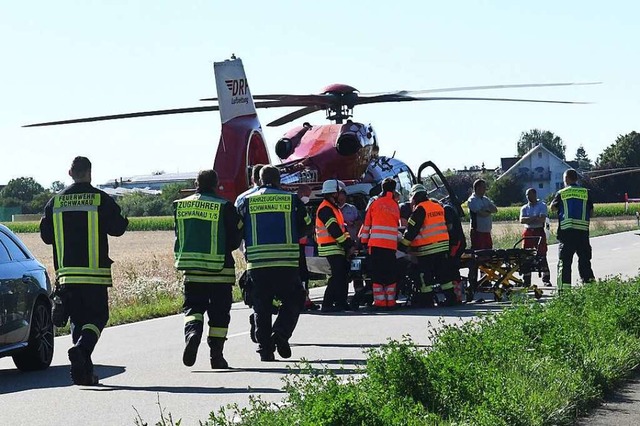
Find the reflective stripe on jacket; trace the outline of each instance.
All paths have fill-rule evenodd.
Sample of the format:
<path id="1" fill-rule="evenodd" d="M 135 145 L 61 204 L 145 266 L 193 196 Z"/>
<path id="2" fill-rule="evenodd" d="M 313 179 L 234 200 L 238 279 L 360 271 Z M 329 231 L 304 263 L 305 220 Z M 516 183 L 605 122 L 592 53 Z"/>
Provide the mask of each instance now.
<path id="1" fill-rule="evenodd" d="M 186 271 L 199 271 L 211 273 L 218 273 L 225 267 L 226 235 L 224 215 L 224 206 L 229 201 L 210 195 L 198 193 L 174 202 L 174 208 L 176 235 L 174 250 L 175 267 L 179 270 Z"/>
<path id="2" fill-rule="evenodd" d="M 588 201 L 588 189 L 577 186 L 569 186 L 558 191 L 561 202 L 558 206 L 558 217 L 561 230 L 575 229 L 585 231 L 589 230 L 590 213 L 587 205 Z"/>
<path id="3" fill-rule="evenodd" d="M 444 209 L 439 203 L 428 200 L 419 204 L 414 211 L 408 221 L 408 227 L 401 242 L 403 244 L 412 247 L 413 251 L 417 256 L 421 256 L 443 252 L 448 252 L 449 248 L 449 237 L 444 214 Z"/>
<path id="4" fill-rule="evenodd" d="M 344 255 L 345 251 L 342 245 L 350 236 L 346 230 L 346 226 L 341 210 L 327 200 L 323 200 L 317 210 L 315 222 L 315 229 L 316 241 L 318 244 L 318 255 L 324 257 L 332 255 Z M 320 211 L 326 208 L 330 209 L 332 214 L 330 218 L 324 222 L 320 217 Z M 335 238 L 331 234 L 329 229 L 332 224 L 336 224 L 342 233 L 339 237 Z"/>
<path id="5" fill-rule="evenodd" d="M 396 250 L 398 242 L 398 226 L 400 218 L 400 213 L 398 204 L 393 198 L 393 192 L 387 192 L 382 196 L 377 198 L 370 206 L 366 213 L 364 222 L 359 233 L 360 241 L 370 247 L 378 247 Z"/>

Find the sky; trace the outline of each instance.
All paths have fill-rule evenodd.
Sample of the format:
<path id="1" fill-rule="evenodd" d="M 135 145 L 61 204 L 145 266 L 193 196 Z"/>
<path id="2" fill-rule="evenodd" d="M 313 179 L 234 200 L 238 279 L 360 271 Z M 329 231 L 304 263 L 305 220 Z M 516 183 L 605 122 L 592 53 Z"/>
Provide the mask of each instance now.
<path id="1" fill-rule="evenodd" d="M 21 128 L 23 124 L 100 115 L 203 105 L 198 99 L 215 96 L 213 62 L 227 59 L 232 53 L 242 58 L 253 94 L 281 93 L 312 94 L 331 83 L 347 83 L 365 93 L 478 85 L 571 82 L 603 82 L 599 85 L 452 93 L 461 96 L 494 96 L 593 102 L 587 105 L 569 105 L 441 101 L 356 106 L 354 120 L 374 125 L 383 155 L 394 155 L 414 168 L 429 159 L 444 169 L 484 164 L 490 169 L 499 165 L 499 157 L 514 156 L 520 134 L 535 128 L 551 131 L 563 139 L 570 160 L 581 145 L 593 161 L 619 135 L 640 130 L 640 56 L 638 52 L 640 3 L 629 1 L 402 1 L 387 2 L 327 0 L 321 2 L 240 0 L 229 1 L 101 0 L 19 1 L 0 0 L 0 38 L 2 57 L 0 69 L 0 185 L 18 177 L 32 177 L 47 188 L 55 180 L 70 183 L 67 171 L 74 156 L 85 155 L 93 162 L 93 183 L 102 183 L 115 178 L 157 172 L 189 172 L 212 167 L 221 125 L 217 111 L 40 128 Z M 274 143 L 292 126 L 304 121 L 325 124 L 323 111 L 288 125 L 264 130 L 275 162 Z M 258 110 L 263 125 L 293 109 Z"/>

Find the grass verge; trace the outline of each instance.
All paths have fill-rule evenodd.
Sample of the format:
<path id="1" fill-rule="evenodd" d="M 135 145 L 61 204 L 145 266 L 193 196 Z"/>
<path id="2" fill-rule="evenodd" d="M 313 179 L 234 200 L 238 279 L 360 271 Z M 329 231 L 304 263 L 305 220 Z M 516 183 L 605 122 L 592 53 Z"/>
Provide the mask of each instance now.
<path id="1" fill-rule="evenodd" d="M 211 413 L 206 425 L 413 425 L 446 424 L 483 425 L 568 425 L 595 405 L 640 363 L 640 277 L 627 281 L 612 279 L 566 293 L 543 305 L 537 302 L 518 302 L 497 315 L 491 314 L 459 326 L 429 327 L 433 347 L 429 351 L 418 347 L 407 337 L 402 341 L 391 341 L 380 348 L 369 351 L 367 363 L 359 377 L 341 378 L 328 372 L 308 369 L 305 374 L 288 376 L 285 388 L 288 397 L 278 405 L 254 399 L 249 407 L 230 406 Z"/>

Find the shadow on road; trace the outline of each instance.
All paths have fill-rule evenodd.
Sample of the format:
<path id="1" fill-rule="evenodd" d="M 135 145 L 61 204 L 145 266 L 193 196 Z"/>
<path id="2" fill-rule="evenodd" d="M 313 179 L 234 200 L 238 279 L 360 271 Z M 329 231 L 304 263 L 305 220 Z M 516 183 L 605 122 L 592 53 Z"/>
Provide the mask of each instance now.
<path id="1" fill-rule="evenodd" d="M 63 387 L 74 386 L 71 381 L 69 366 L 65 365 L 62 366 L 54 366 L 45 370 L 25 373 L 21 372 L 16 369 L 0 371 L 0 395 L 36 389 L 58 388 Z M 119 366 L 95 365 L 95 373 L 102 379 L 112 377 L 125 372 L 125 367 Z"/>
<path id="2" fill-rule="evenodd" d="M 488 301 L 484 302 L 474 302 L 464 305 L 449 307 L 418 308 L 404 307 L 389 311 L 381 311 L 366 307 L 362 308 L 357 311 L 335 312 L 306 311 L 301 314 L 320 316 L 416 316 L 431 317 L 436 316 L 471 317 L 490 312 L 499 312 L 511 303 L 509 302 L 499 302 Z"/>
<path id="3" fill-rule="evenodd" d="M 379 348 L 387 343 L 291 343 L 290 346 L 293 347 L 325 347 L 348 348 Z M 431 347 L 428 345 L 415 345 L 418 347 Z"/>
<path id="4" fill-rule="evenodd" d="M 299 367 L 293 367 L 288 365 L 284 367 L 257 367 L 235 368 L 231 368 L 227 370 L 209 370 L 193 371 L 193 373 L 201 374 L 240 373 L 238 372 L 257 373 L 286 374 L 305 374 L 310 372 L 308 369 Z M 312 372 L 316 373 L 320 371 L 330 372 L 336 375 L 349 375 L 358 374 L 361 372 L 356 368 L 346 368 L 341 367 L 337 368 L 314 368 Z M 321 360 L 314 361 L 302 360 L 294 360 L 288 359 L 287 363 L 294 363 L 308 362 L 322 364 L 327 362 Z M 347 363 L 353 365 L 354 363 Z"/>
<path id="5" fill-rule="evenodd" d="M 178 386 L 133 386 L 108 384 L 85 388 L 85 390 L 89 390 L 97 392 L 126 391 L 131 391 L 175 393 L 180 394 L 243 394 L 247 393 L 251 394 L 256 393 L 285 393 L 281 389 L 271 388 L 266 388 L 240 387 L 236 388 L 230 387 L 200 387 Z"/>

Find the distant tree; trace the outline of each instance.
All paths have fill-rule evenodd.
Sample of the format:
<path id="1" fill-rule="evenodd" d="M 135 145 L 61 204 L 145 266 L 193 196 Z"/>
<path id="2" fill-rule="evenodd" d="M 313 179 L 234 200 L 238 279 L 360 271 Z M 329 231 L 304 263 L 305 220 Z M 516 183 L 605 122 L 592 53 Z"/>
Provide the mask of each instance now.
<path id="1" fill-rule="evenodd" d="M 456 194 L 457 198 L 462 202 L 466 201 L 469 196 L 472 192 L 473 182 L 480 177 L 480 174 L 464 173 L 459 174 L 454 174 L 450 176 L 446 176 L 447 181 L 451 187 L 452 191 Z"/>
<path id="2" fill-rule="evenodd" d="M 24 203 L 30 203 L 34 197 L 34 196 L 45 191 L 43 187 L 31 177 L 22 177 L 20 178 L 10 180 L 6 186 L 0 193 L 0 197 L 5 198 L 14 198 L 19 200 Z"/>
<path id="3" fill-rule="evenodd" d="M 172 183 L 166 185 L 162 187 L 162 194 L 161 196 L 164 201 L 167 202 L 169 206 L 176 200 L 182 198 L 187 195 L 180 192 L 187 189 L 193 189 L 195 185 L 184 183 Z"/>
<path id="4" fill-rule="evenodd" d="M 523 202 L 524 196 L 522 184 L 510 176 L 506 176 L 498 180 L 495 180 L 489 187 L 487 191 L 487 195 L 499 207 L 509 206 L 515 203 Z"/>
<path id="5" fill-rule="evenodd" d="M 23 213 L 28 213 L 35 214 L 44 212 L 44 208 L 47 203 L 53 194 L 50 191 L 46 190 L 43 192 L 35 195 L 32 200 L 28 203 L 24 205 L 23 209 Z"/>
<path id="6" fill-rule="evenodd" d="M 591 170 L 593 167 L 593 165 L 586 152 L 586 151 L 582 145 L 580 145 L 577 150 L 575 156 L 575 161 L 577 161 L 579 165 L 578 167 L 582 170 Z"/>
<path id="7" fill-rule="evenodd" d="M 52 182 L 49 189 L 52 193 L 56 193 L 60 191 L 66 187 L 66 186 L 63 182 L 59 181 L 55 180 L 57 181 Z"/>
<path id="8" fill-rule="evenodd" d="M 522 132 L 521 136 L 517 143 L 517 155 L 521 157 L 533 148 L 539 144 L 542 144 L 554 154 L 563 160 L 565 160 L 565 155 L 566 147 L 560 137 L 555 135 L 549 131 L 543 131 L 539 129 L 533 129 L 528 132 Z"/>
<path id="9" fill-rule="evenodd" d="M 144 216 L 167 216 L 172 214 L 172 204 L 158 195 L 153 195 L 134 192 L 123 196 L 118 202 L 124 215 L 129 217 Z"/>
<path id="10" fill-rule="evenodd" d="M 619 135 L 614 143 L 605 149 L 599 156 L 595 165 L 595 170 L 602 170 L 617 169 L 631 167 L 640 167 L 640 133 L 633 131 L 625 135 Z M 631 197 L 640 197 L 640 173 L 635 173 L 623 174 L 610 176 L 597 179 L 605 194 L 613 198 L 612 201 L 621 201 L 625 191 Z"/>

